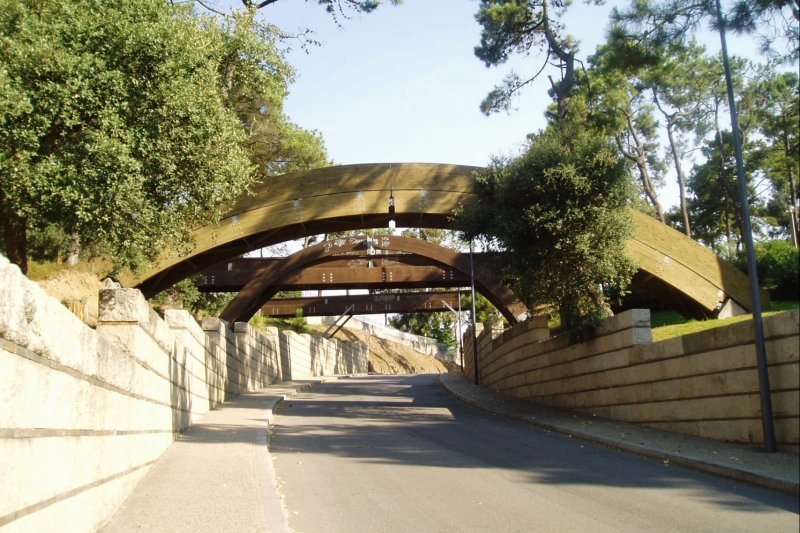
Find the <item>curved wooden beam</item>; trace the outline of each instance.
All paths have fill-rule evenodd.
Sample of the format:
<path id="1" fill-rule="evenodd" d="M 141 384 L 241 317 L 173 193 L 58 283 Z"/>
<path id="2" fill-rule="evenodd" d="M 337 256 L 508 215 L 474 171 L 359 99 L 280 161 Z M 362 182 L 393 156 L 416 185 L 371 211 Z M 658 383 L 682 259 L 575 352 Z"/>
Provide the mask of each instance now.
<path id="1" fill-rule="evenodd" d="M 359 255 L 342 257 L 332 256 L 311 266 L 293 271 L 276 282 L 279 291 L 342 289 L 440 288 L 463 287 L 470 286 L 469 276 L 451 267 L 440 266 L 429 258 L 412 254 L 383 254 L 379 256 L 363 253 Z M 240 257 L 223 262 L 202 271 L 194 283 L 200 292 L 238 292 L 254 277 L 270 264 L 284 261 L 286 257 Z M 498 253 L 474 253 L 475 276 L 481 280 L 503 283 L 499 273 Z"/>
<path id="2" fill-rule="evenodd" d="M 148 298 L 184 278 L 221 261 L 261 247 L 310 235 L 387 226 L 391 218 L 401 227 L 445 228 L 450 226 L 448 218 L 454 207 L 460 203 L 474 201 L 470 177 L 478 167 L 448 165 L 403 163 L 335 166 L 267 178 L 248 195 L 237 201 L 219 223 L 199 228 L 192 232 L 195 249 L 188 254 L 166 254 L 162 260 L 141 274 L 123 276 L 125 286 L 136 285 Z M 389 195 L 394 195 L 396 211 L 391 217 L 388 212 Z"/>
<path id="3" fill-rule="evenodd" d="M 385 226 L 391 218 L 401 227 L 451 228 L 449 216 L 458 205 L 479 201 L 472 189 L 471 175 L 478 167 L 449 165 L 404 163 L 337 166 L 267 178 L 248 195 L 232 205 L 227 215 L 217 224 L 199 228 L 192 233 L 196 246 L 190 254 L 169 256 L 139 276 L 128 275 L 121 280 L 127 285 L 136 285 L 148 297 L 211 265 L 260 247 L 308 235 Z M 711 315 L 730 297 L 747 310 L 751 303 L 747 277 L 709 250 L 680 233 L 643 214 L 631 211 L 637 229 L 626 249 L 643 273 L 653 277 L 658 287 L 671 287 L 690 302 L 696 312 Z M 388 197 L 394 196 L 396 213 L 388 214 Z"/>
<path id="4" fill-rule="evenodd" d="M 278 291 L 277 282 L 293 271 L 321 262 L 332 256 L 341 256 L 354 255 L 369 248 L 379 251 L 403 252 L 426 257 L 438 264 L 456 269 L 469 276 L 469 262 L 462 254 L 444 247 L 416 239 L 396 236 L 380 236 L 374 239 L 363 236 L 359 236 L 326 241 L 299 251 L 287 257 L 284 261 L 269 264 L 243 287 L 237 295 L 221 313 L 220 318 L 230 323 L 249 320 L 260 307 Z M 518 316 L 526 311 L 509 288 L 489 280 L 476 279 L 476 289 L 488 299 L 512 325 L 518 322 Z"/>

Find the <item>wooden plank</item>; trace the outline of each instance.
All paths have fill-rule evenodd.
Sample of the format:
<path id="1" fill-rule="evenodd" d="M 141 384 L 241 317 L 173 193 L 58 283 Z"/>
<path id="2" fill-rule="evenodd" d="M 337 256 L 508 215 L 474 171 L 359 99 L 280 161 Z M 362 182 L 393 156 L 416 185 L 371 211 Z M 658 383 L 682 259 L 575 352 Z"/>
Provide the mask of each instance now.
<path id="1" fill-rule="evenodd" d="M 369 295 L 347 295 L 337 296 L 271 299 L 261 307 L 261 313 L 266 316 L 279 317 L 295 317 L 298 310 L 302 311 L 302 316 L 336 316 L 344 313 L 350 305 L 354 306 L 353 314 L 373 314 L 419 312 L 425 313 L 436 312 L 450 312 L 443 301 L 454 308 L 458 306 L 458 292 L 427 292 L 423 293 L 404 293 Z"/>

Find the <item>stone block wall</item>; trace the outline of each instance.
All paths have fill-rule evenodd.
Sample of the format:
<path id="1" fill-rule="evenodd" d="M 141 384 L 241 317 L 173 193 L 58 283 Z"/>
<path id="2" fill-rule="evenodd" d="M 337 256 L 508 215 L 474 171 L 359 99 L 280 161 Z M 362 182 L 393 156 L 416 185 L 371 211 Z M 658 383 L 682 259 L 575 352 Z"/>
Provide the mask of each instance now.
<path id="1" fill-rule="evenodd" d="M 132 289 L 104 290 L 100 296 L 100 314 L 96 330 L 87 326 L 0 255 L 0 531 L 50 531 L 57 525 L 59 531 L 93 531 L 104 524 L 181 430 L 227 398 L 283 380 L 339 373 L 366 373 L 368 354 L 364 345 L 317 339 L 271 329 L 264 335 L 245 324 L 235 324 L 233 330 L 217 319 L 205 319 L 201 327 L 186 311 L 167 311 L 163 319 L 151 310 L 140 292 Z M 286 338 L 291 351 L 281 351 L 281 338 Z"/>
<path id="2" fill-rule="evenodd" d="M 598 329 L 594 339 L 571 346 L 563 336 L 542 340 L 541 330 L 526 322 L 503 332 L 484 330 L 478 338 L 481 384 L 535 402 L 702 437 L 748 444 L 762 444 L 760 402 L 752 322 L 748 321 L 653 343 L 648 310 L 632 310 L 606 320 Z M 800 440 L 800 312 L 794 310 L 764 320 L 777 441 L 782 450 L 798 452 Z"/>

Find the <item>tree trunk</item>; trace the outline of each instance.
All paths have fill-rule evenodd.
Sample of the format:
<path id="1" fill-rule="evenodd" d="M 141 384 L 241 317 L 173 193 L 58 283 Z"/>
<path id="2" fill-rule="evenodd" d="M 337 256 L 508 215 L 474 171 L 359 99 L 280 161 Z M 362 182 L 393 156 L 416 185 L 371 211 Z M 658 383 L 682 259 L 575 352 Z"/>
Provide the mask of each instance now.
<path id="1" fill-rule="evenodd" d="M 26 220 L 18 215 L 6 205 L 5 197 L 0 187 L 0 226 L 2 226 L 2 234 L 5 253 L 10 262 L 19 266 L 23 274 L 27 274 L 28 267 L 27 252 L 27 229 Z"/>
<path id="2" fill-rule="evenodd" d="M 726 166 L 726 155 L 724 152 L 722 138 L 723 140 L 722 132 L 719 125 L 718 115 L 715 111 L 715 140 L 717 148 L 717 152 L 719 157 L 719 177 L 726 191 L 727 195 L 734 204 L 734 215 L 739 236 L 743 235 L 743 226 L 741 203 L 735 188 L 728 176 Z M 742 200 L 747 201 L 747 199 Z"/>
<path id="3" fill-rule="evenodd" d="M 790 165 L 788 169 L 788 176 L 790 191 L 790 200 L 791 204 L 790 209 L 790 214 L 792 225 L 793 239 L 795 247 L 798 248 L 798 243 L 800 243 L 800 228 L 798 225 L 798 213 L 797 194 L 794 181 L 793 170 Z"/>
<path id="4" fill-rule="evenodd" d="M 75 266 L 78 263 L 80 254 L 81 247 L 80 242 L 80 235 L 76 233 L 72 233 L 72 241 L 70 247 L 69 254 L 66 260 L 67 264 L 71 266 Z"/>
<path id="5" fill-rule="evenodd" d="M 787 177 L 789 185 L 790 206 L 789 210 L 791 231 L 794 245 L 797 249 L 800 242 L 800 229 L 798 226 L 798 216 L 797 193 L 795 186 L 793 167 L 790 162 L 787 166 Z M 787 161 L 792 161 L 792 154 L 790 146 L 790 142 L 787 133 L 783 135 L 784 154 Z M 788 129 L 784 126 L 784 132 Z"/>
<path id="6" fill-rule="evenodd" d="M 668 139 L 676 171 L 679 190 L 679 200 L 684 222 L 684 230 L 687 236 L 691 238 L 691 231 L 685 187 L 685 178 L 673 134 L 673 125 L 671 120 L 667 127 Z"/>
<path id="7" fill-rule="evenodd" d="M 544 34 L 549 46 L 549 51 L 557 57 L 561 62 L 563 73 L 561 84 L 557 86 L 550 81 L 556 97 L 557 107 L 557 118 L 562 118 L 566 115 L 567 107 L 566 109 L 567 100 L 575 84 L 575 78 L 574 67 L 575 59 L 574 52 L 568 50 L 563 47 L 563 42 L 554 31 L 550 24 L 549 9 L 549 0 L 542 0 L 542 19 L 544 30 Z"/>
<path id="8" fill-rule="evenodd" d="M 726 241 L 727 259 L 733 259 L 733 253 L 731 249 L 731 233 L 730 216 L 728 208 L 728 203 L 727 200 L 724 204 L 723 214 L 724 218 L 726 237 Z"/>
<path id="9" fill-rule="evenodd" d="M 633 135 L 635 154 L 624 149 L 621 140 L 620 135 L 615 135 L 616 142 L 624 156 L 635 164 L 639 172 L 641 184 L 646 197 L 649 203 L 654 207 L 661 222 L 665 223 L 665 218 L 663 210 L 657 197 L 657 193 L 653 184 L 643 147 L 638 138 L 633 131 L 633 127 L 629 119 L 629 130 Z"/>
<path id="10" fill-rule="evenodd" d="M 591 285 L 588 288 L 588 293 L 593 304 L 597 309 L 604 312 L 606 317 L 611 317 L 615 314 L 606 300 L 602 291 L 598 290 L 595 286 Z"/>

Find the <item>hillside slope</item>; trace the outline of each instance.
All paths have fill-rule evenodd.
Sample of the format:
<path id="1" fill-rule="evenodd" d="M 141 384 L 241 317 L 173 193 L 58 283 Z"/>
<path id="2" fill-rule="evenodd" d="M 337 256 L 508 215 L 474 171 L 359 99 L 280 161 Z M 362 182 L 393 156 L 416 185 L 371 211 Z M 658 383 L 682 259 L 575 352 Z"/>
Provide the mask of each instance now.
<path id="1" fill-rule="evenodd" d="M 350 341 L 361 342 L 369 346 L 369 368 L 371 372 L 386 374 L 425 373 L 443 373 L 459 370 L 459 366 L 454 363 L 438 359 L 418 352 L 407 346 L 387 340 L 375 337 L 361 330 L 349 329 L 345 327 L 336 334 L 338 339 Z"/>

